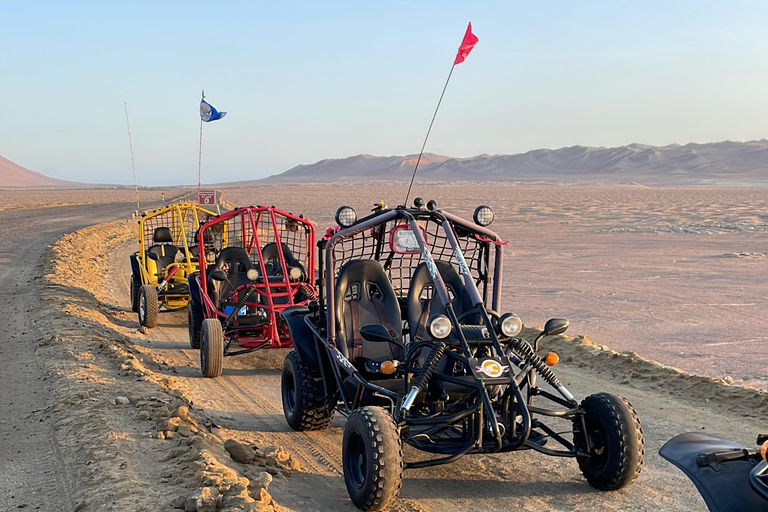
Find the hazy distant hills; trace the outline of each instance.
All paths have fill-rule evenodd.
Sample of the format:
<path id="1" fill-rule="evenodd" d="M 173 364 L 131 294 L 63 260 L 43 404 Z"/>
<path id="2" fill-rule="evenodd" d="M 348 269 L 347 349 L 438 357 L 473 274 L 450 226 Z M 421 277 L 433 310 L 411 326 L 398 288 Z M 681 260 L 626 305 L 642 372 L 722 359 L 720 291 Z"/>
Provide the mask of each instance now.
<path id="1" fill-rule="evenodd" d="M 83 185 L 78 183 L 51 178 L 40 173 L 29 170 L 1 156 L 0 157 L 0 188 L 73 188 Z"/>
<path id="2" fill-rule="evenodd" d="M 692 185 L 768 185 L 768 139 L 747 142 L 724 142 L 701 144 L 672 145 L 659 147 L 635 143 L 613 148 L 576 146 L 557 149 L 541 149 L 513 155 L 481 155 L 469 158 L 454 158 L 426 153 L 420 163 L 417 179 L 424 181 L 501 181 L 615 184 L 637 183 L 643 184 Z M 375 181 L 380 180 L 405 181 L 410 179 L 416 159 L 415 155 L 383 157 L 367 155 L 359 155 L 346 158 L 323 160 L 313 164 L 301 165 L 263 180 L 269 182 Z"/>

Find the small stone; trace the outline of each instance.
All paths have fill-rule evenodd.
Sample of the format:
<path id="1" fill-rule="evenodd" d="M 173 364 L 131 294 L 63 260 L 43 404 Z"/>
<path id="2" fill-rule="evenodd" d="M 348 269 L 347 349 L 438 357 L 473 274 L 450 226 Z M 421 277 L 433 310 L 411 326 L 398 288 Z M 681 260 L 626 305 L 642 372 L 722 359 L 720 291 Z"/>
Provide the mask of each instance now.
<path id="1" fill-rule="evenodd" d="M 171 415 L 169 408 L 164 405 L 158 409 L 157 413 L 159 417 L 166 418 L 170 417 Z"/>
<path id="2" fill-rule="evenodd" d="M 169 481 L 169 479 L 167 478 L 161 478 L 160 483 L 168 483 Z"/>
<path id="3" fill-rule="evenodd" d="M 186 496 L 180 496 L 171 501 L 171 505 L 173 508 L 178 509 L 185 509 Z"/>
<path id="4" fill-rule="evenodd" d="M 190 419 L 190 412 L 187 406 L 179 406 L 176 411 L 175 410 L 174 416 L 179 418 L 183 421 L 188 422 Z"/>
<path id="5" fill-rule="evenodd" d="M 727 376 L 723 379 L 725 383 L 729 385 L 733 385 L 735 381 L 734 380 L 731 376 Z"/>
<path id="6" fill-rule="evenodd" d="M 196 512 L 197 510 L 197 498 L 193 496 L 186 498 L 186 499 L 184 507 L 185 512 Z"/>
<path id="7" fill-rule="evenodd" d="M 174 438 L 175 434 L 174 432 L 169 430 L 170 431 L 165 431 L 164 436 L 165 434 L 165 439 L 170 440 Z"/>
<path id="8" fill-rule="evenodd" d="M 147 327 L 145 326 L 141 326 L 137 331 L 138 333 L 146 335 L 149 332 Z"/>
<path id="9" fill-rule="evenodd" d="M 225 441 L 224 446 L 234 461 L 244 464 L 248 464 L 254 460 L 254 451 L 247 445 L 239 442 L 233 439 L 229 439 Z"/>
<path id="10" fill-rule="evenodd" d="M 157 433 L 156 438 L 157 439 L 161 440 L 165 440 L 166 439 L 165 434 L 161 431 Z"/>
<path id="11" fill-rule="evenodd" d="M 250 480 L 248 487 L 249 491 L 254 495 L 258 494 L 262 489 L 266 490 L 273 479 L 272 475 L 267 472 L 261 471 L 258 476 Z"/>
<path id="12" fill-rule="evenodd" d="M 137 419 L 140 421 L 146 421 L 152 419 L 152 416 L 150 412 L 146 410 L 143 410 L 139 412 Z"/>
<path id="13" fill-rule="evenodd" d="M 87 505 L 88 504 L 84 501 L 80 503 L 74 508 L 74 512 L 78 512 L 85 508 Z"/>
<path id="14" fill-rule="evenodd" d="M 127 397 L 123 396 L 116 396 L 114 400 L 115 400 L 115 405 L 122 405 L 120 406 L 130 405 L 130 401 Z"/>

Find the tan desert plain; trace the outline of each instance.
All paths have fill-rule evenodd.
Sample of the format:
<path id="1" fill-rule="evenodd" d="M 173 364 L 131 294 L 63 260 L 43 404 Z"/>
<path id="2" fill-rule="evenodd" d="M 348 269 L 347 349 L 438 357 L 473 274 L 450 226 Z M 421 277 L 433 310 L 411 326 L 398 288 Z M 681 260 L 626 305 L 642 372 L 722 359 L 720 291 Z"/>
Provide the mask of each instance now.
<path id="1" fill-rule="evenodd" d="M 129 254 L 135 250 L 132 189 L 36 190 L 0 190 L 0 306 L 4 327 L 0 333 L 0 510 L 136 511 L 211 510 L 352 511 L 340 467 L 344 420 L 338 416 L 328 431 L 301 433 L 291 431 L 282 416 L 279 373 L 286 351 L 274 350 L 228 359 L 220 379 L 201 378 L 197 353 L 188 347 L 185 313 L 162 313 L 158 327 L 142 334 L 129 304 Z M 547 340 L 544 347 L 560 353 L 559 377 L 579 398 L 604 390 L 626 396 L 637 410 L 645 433 L 645 464 L 639 479 L 624 491 L 597 492 L 584 481 L 574 460 L 551 458 L 528 452 L 466 456 L 449 465 L 407 471 L 395 511 L 696 511 L 706 508 L 691 482 L 656 454 L 663 443 L 681 431 L 721 433 L 750 447 L 764 427 L 768 410 L 766 366 L 768 257 L 768 187 L 599 185 L 417 182 L 412 195 L 437 200 L 439 207 L 468 218 L 477 204 L 490 204 L 497 214 L 492 228 L 510 243 L 505 249 L 503 308 L 520 314 L 530 334 L 552 316 L 570 319 L 568 334 Z M 343 203 L 363 214 L 380 198 L 392 206 L 403 201 L 404 183 L 265 183 L 224 189 L 226 199 L 235 204 L 271 204 L 313 220 L 320 233 L 333 224 L 333 211 Z M 142 207 L 149 209 L 192 192 L 179 189 L 141 189 Z"/>

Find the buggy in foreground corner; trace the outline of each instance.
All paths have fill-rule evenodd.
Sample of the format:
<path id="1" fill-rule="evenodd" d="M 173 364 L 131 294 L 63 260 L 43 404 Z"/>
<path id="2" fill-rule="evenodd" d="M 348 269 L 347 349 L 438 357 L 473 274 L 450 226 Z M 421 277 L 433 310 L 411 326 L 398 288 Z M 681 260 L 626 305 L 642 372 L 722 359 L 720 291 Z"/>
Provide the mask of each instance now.
<path id="1" fill-rule="evenodd" d="M 292 347 L 292 343 L 289 331 L 279 313 L 287 308 L 306 304 L 317 297 L 311 279 L 314 272 L 314 227 L 308 220 L 279 210 L 273 207 L 254 206 L 237 208 L 213 219 L 202 226 L 198 234 L 201 261 L 205 262 L 189 281 L 191 299 L 188 306 L 188 326 L 191 348 L 200 349 L 202 373 L 207 377 L 216 377 L 221 374 L 224 357 L 252 352 L 259 349 Z M 234 345 L 240 350 L 232 350 Z"/>
<path id="2" fill-rule="evenodd" d="M 185 308 L 189 300 L 187 281 L 189 275 L 198 269 L 195 235 L 200 225 L 217 214 L 194 204 L 181 202 L 177 204 L 172 204 L 145 214 L 138 220 L 139 250 L 130 256 L 130 260 L 132 272 L 130 290 L 132 310 L 137 313 L 140 325 L 150 328 L 156 327 L 159 312 L 162 307 L 170 311 Z"/>
<path id="3" fill-rule="evenodd" d="M 555 353 L 544 359 L 537 354 L 540 338 L 565 332 L 569 322 L 552 318 L 532 344 L 519 337 L 523 322 L 513 313 L 500 314 L 503 249 L 501 239 L 486 227 L 493 221 L 493 210 L 485 205 L 475 209 L 475 224 L 437 209 L 436 202 L 417 199 L 413 208 L 377 208 L 368 217 L 358 220 L 352 207 L 340 207 L 335 216 L 340 229 L 319 245 L 319 268 L 323 281 L 318 302 L 287 309 L 282 313 L 289 325 L 295 348 L 284 361 L 282 380 L 283 413 L 293 430 L 314 430 L 328 427 L 336 410 L 348 417 L 343 438 L 343 466 L 346 485 L 353 503 L 362 510 L 381 510 L 399 495 L 403 468 L 420 468 L 454 461 L 465 454 L 533 449 L 549 456 L 575 457 L 587 481 L 600 490 L 616 490 L 633 482 L 641 468 L 644 442 L 640 423 L 631 405 L 624 398 L 608 393 L 593 394 L 579 404 L 545 363 L 555 363 Z M 402 443 L 435 455 L 426 459 L 403 462 Z M 537 386 L 537 377 L 543 380 L 546 386 Z"/>

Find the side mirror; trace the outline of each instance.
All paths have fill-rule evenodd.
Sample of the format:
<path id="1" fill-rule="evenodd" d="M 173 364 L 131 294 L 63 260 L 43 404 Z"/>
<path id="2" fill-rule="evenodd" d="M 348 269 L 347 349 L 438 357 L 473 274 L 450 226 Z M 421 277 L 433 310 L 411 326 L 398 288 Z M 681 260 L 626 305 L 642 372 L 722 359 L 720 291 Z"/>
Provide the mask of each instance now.
<path id="1" fill-rule="evenodd" d="M 377 324 L 371 324 L 373 325 L 360 326 L 359 332 L 363 339 L 373 342 L 392 342 L 389 332 L 383 325 Z"/>
<path id="2" fill-rule="evenodd" d="M 209 275 L 212 280 L 218 281 L 222 282 L 227 280 L 227 274 L 222 270 L 215 270 L 211 272 L 210 271 Z"/>
<path id="3" fill-rule="evenodd" d="M 569 320 L 562 318 L 552 318 L 546 322 L 543 332 L 542 331 L 543 336 L 548 336 L 561 334 L 566 331 L 569 325 Z"/>

